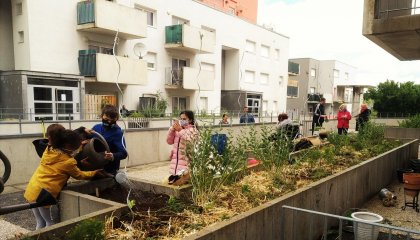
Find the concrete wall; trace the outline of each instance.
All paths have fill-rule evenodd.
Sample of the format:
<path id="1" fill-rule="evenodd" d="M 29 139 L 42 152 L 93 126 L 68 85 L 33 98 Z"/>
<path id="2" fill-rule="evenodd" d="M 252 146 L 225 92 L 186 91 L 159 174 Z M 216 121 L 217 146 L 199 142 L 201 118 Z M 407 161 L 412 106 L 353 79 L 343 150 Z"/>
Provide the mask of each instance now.
<path id="1" fill-rule="evenodd" d="M 170 151 L 172 146 L 166 143 L 166 139 L 168 128 L 160 128 L 156 129 L 127 130 L 124 135 L 125 137 L 127 150 L 130 157 L 120 162 L 120 167 L 123 169 L 127 163 L 127 167 L 162 161 L 169 160 Z M 32 141 L 39 138 L 42 138 L 42 135 L 27 135 L 25 136 L 14 136 L 0 137 L 0 150 L 8 157 L 11 162 L 12 170 L 10 177 L 5 186 L 11 185 L 27 183 L 39 164 L 39 159 L 32 144 Z M 239 134 L 244 125 L 237 125 L 230 127 L 224 127 L 222 132 L 226 133 L 229 128 L 233 134 Z M 258 130 L 261 125 L 257 124 L 256 129 Z M 218 125 L 214 131 L 219 131 Z M 84 125 L 88 127 L 92 126 Z M 41 128 L 40 124 L 38 127 Z"/>
<path id="2" fill-rule="evenodd" d="M 420 139 L 420 128 L 410 128 L 392 127 L 388 127 L 386 128 L 385 129 L 385 137 L 389 138 L 406 139 Z"/>
<path id="3" fill-rule="evenodd" d="M 406 167 L 410 159 L 418 157 L 419 140 L 414 140 L 397 148 L 354 166 L 344 171 L 313 183 L 303 188 L 271 201 L 236 216 L 229 220 L 217 223 L 196 233 L 184 239 L 198 239 L 202 240 L 219 239 L 289 239 L 297 239 L 301 240 L 316 239 L 322 234 L 323 219 L 319 217 L 312 218 L 308 215 L 301 215 L 282 209 L 283 205 L 291 206 L 340 215 L 348 209 L 359 207 L 386 186 L 397 178 L 396 169 Z M 309 227 L 313 219 L 313 235 L 309 236 Z"/>

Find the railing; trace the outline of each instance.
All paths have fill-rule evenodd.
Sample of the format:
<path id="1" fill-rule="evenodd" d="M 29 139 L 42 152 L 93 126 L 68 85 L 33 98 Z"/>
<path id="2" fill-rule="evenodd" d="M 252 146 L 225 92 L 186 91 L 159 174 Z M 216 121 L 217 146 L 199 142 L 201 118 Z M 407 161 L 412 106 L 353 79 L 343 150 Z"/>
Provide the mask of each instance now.
<path id="1" fill-rule="evenodd" d="M 420 14 L 420 0 L 376 0 L 375 5 L 375 18 L 378 19 L 384 19 L 396 17 L 401 16 L 407 16 L 411 15 Z"/>
<path id="2" fill-rule="evenodd" d="M 293 213 L 294 219 L 299 219 L 303 222 L 293 222 L 294 225 L 299 226 L 302 224 L 308 228 L 303 229 L 298 227 L 293 229 L 296 231 L 303 232 L 308 235 L 306 239 L 353 239 L 357 240 L 359 235 L 363 234 L 364 239 L 374 239 L 375 232 L 379 231 L 379 239 L 387 239 L 391 240 L 404 239 L 410 240 L 411 239 L 418 239 L 420 236 L 420 231 L 413 230 L 404 228 L 358 220 L 353 218 L 304 209 L 284 205 L 282 206 L 281 219 L 282 224 L 281 227 L 281 239 L 296 240 L 296 232 L 292 232 L 293 239 L 289 236 L 285 238 L 285 228 L 284 230 L 285 223 L 290 219 L 286 219 L 287 212 L 292 211 Z M 318 232 L 322 232 L 322 238 L 316 236 Z M 323 221 L 320 224 L 319 220 Z M 351 233 L 352 230 L 355 233 Z M 314 221 L 315 219 L 319 221 Z"/>
<path id="3" fill-rule="evenodd" d="M 288 71 L 289 73 L 298 75 L 300 72 L 300 68 L 299 64 L 289 61 L 288 64 Z"/>
<path id="4" fill-rule="evenodd" d="M 165 43 L 168 44 L 175 44 L 182 43 L 182 25 L 174 25 L 170 26 L 166 26 L 165 29 Z"/>
<path id="5" fill-rule="evenodd" d="M 409 118 L 419 114 L 420 113 L 405 113 L 387 112 L 378 112 L 377 114 L 376 112 L 376 117 L 379 118 Z"/>
<path id="6" fill-rule="evenodd" d="M 169 86 L 173 86 L 182 87 L 183 85 L 183 70 L 182 68 L 178 69 L 170 68 L 166 68 L 165 71 L 165 76 L 166 76 L 165 80 L 165 84 Z"/>
<path id="7" fill-rule="evenodd" d="M 80 26 L 80 24 L 93 23 L 95 22 L 94 6 L 94 2 L 92 1 L 84 1 L 82 2 L 78 2 L 77 5 L 77 22 Z"/>

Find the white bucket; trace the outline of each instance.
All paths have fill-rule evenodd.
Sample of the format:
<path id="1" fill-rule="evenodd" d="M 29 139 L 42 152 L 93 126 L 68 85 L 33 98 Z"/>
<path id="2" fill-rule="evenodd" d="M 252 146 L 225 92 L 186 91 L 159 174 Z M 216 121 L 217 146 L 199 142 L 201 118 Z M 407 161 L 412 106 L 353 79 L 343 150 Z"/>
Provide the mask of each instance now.
<path id="1" fill-rule="evenodd" d="M 379 227 L 368 224 L 361 223 L 357 222 L 353 222 L 354 227 L 355 239 L 360 240 L 376 240 L 378 237 L 379 231 Z M 369 212 L 355 212 L 351 214 L 351 217 L 357 220 L 369 223 L 378 223 L 382 221 L 383 221 L 383 217 L 377 214 Z"/>

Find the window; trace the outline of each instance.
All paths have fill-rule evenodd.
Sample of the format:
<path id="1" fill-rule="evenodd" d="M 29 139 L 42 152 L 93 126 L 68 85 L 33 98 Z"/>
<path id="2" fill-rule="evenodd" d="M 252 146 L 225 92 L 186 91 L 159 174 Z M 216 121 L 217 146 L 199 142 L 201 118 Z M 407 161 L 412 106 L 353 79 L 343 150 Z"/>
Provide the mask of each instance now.
<path id="1" fill-rule="evenodd" d="M 250 83 L 254 83 L 255 81 L 255 73 L 254 71 L 250 71 L 246 70 L 245 73 L 245 82 Z"/>
<path id="2" fill-rule="evenodd" d="M 334 78 L 339 78 L 339 70 L 335 69 L 333 70 Z"/>
<path id="3" fill-rule="evenodd" d="M 172 24 L 175 25 L 189 24 L 189 21 L 185 19 L 179 17 L 173 16 L 172 19 Z"/>
<path id="4" fill-rule="evenodd" d="M 312 77 L 316 77 L 316 69 L 312 68 L 311 71 L 311 75 Z"/>
<path id="5" fill-rule="evenodd" d="M 246 99 L 247 99 L 247 103 L 248 111 L 251 113 L 257 113 L 257 115 L 260 111 L 260 108 L 262 95 L 254 94 L 247 94 Z"/>
<path id="6" fill-rule="evenodd" d="M 146 7 L 141 6 L 136 4 L 135 7 L 137 9 L 146 13 L 147 25 L 152 27 L 156 27 L 156 10 L 151 9 Z"/>
<path id="7" fill-rule="evenodd" d="M 275 49 L 275 60 L 279 60 L 280 58 L 280 50 L 279 49 Z"/>
<path id="8" fill-rule="evenodd" d="M 206 97 L 200 97 L 200 113 L 203 114 L 207 114 L 208 112 L 207 113 L 208 109 L 208 98 Z"/>
<path id="9" fill-rule="evenodd" d="M 24 43 L 24 31 L 18 31 L 18 43 Z"/>
<path id="10" fill-rule="evenodd" d="M 172 97 L 172 113 L 179 113 L 179 112 L 187 109 L 187 98 L 185 97 Z"/>
<path id="11" fill-rule="evenodd" d="M 246 44 L 245 51 L 253 53 L 257 52 L 256 51 L 256 43 L 252 41 L 248 40 L 246 40 Z"/>
<path id="12" fill-rule="evenodd" d="M 348 80 L 349 78 L 349 73 L 347 72 L 345 72 L 345 80 Z"/>
<path id="13" fill-rule="evenodd" d="M 206 30 L 210 32 L 215 32 L 217 31 L 213 28 L 211 28 L 203 25 L 200 27 L 204 30 Z"/>
<path id="14" fill-rule="evenodd" d="M 288 80 L 287 91 L 287 97 L 293 98 L 297 98 L 298 96 L 298 81 L 296 80 Z"/>
<path id="15" fill-rule="evenodd" d="M 148 52 L 145 57 L 145 59 L 147 62 L 147 66 L 149 70 L 156 70 L 156 64 L 157 58 L 157 54 L 152 52 Z"/>
<path id="16" fill-rule="evenodd" d="M 111 46 L 107 47 L 95 45 L 93 44 L 89 44 L 88 47 L 89 50 L 96 50 L 97 53 L 107 54 L 109 55 L 113 55 L 113 50 Z"/>
<path id="17" fill-rule="evenodd" d="M 270 51 L 270 47 L 265 45 L 261 45 L 261 56 L 264 57 L 268 58 L 270 57 L 269 55 Z"/>
<path id="18" fill-rule="evenodd" d="M 17 3 L 16 6 L 16 15 L 22 15 L 23 13 L 22 7 L 22 3 L 20 2 L 21 3 Z"/>
<path id="19" fill-rule="evenodd" d="M 315 87 L 310 87 L 310 94 L 314 94 L 315 92 Z"/>
<path id="20" fill-rule="evenodd" d="M 153 108 L 155 108 L 156 100 L 156 98 L 154 97 L 140 97 L 139 100 L 139 108 L 140 112 L 147 110 L 149 110 Z"/>
<path id="21" fill-rule="evenodd" d="M 269 82 L 269 74 L 265 73 L 260 73 L 260 83 L 263 84 L 268 84 Z"/>

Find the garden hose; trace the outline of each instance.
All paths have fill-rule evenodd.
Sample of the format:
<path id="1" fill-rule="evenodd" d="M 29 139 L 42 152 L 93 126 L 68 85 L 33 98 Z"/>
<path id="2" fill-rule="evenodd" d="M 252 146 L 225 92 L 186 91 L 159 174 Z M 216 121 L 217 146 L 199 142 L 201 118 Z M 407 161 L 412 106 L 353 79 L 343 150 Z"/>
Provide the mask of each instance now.
<path id="1" fill-rule="evenodd" d="M 11 166 L 10 162 L 6 156 L 4 155 L 2 151 L 0 151 L 0 159 L 2 160 L 4 167 L 4 172 L 2 177 L 0 177 L 0 193 L 3 192 L 4 188 L 4 184 L 6 183 L 9 178 L 11 171 Z"/>

